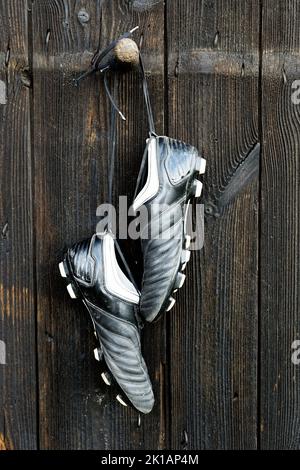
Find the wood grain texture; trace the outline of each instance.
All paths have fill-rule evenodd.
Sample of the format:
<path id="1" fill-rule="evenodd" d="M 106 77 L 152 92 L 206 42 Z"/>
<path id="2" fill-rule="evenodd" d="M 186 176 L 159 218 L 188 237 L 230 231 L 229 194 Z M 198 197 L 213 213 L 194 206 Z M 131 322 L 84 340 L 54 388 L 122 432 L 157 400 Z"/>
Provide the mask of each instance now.
<path id="1" fill-rule="evenodd" d="M 6 365 L 0 364 L 0 449 L 35 449 L 37 445 L 36 411 L 37 407 L 36 384 L 35 309 L 34 301 L 35 297 L 33 267 L 32 204 L 32 191 L 30 137 L 30 90 L 24 83 L 28 61 L 27 2 L 15 1 L 0 1 L 1 28 L 0 33 L 0 79 L 6 92 L 0 104 L 0 185 L 1 189 L 0 208 L 0 339 L 6 344 Z"/>
<path id="2" fill-rule="evenodd" d="M 250 151 L 258 141 L 259 16 L 259 2 L 209 1 L 190 2 L 176 0 L 167 2 L 168 58 L 168 112 L 169 134 L 196 145 L 208 160 L 204 184 L 206 222 L 204 250 L 193 253 L 187 271 L 187 280 L 169 320 L 169 372 L 171 384 L 170 396 L 171 404 L 171 444 L 173 449 L 255 449 L 257 444 L 257 312 L 258 260 L 258 171 L 249 185 L 241 180 L 238 185 L 240 190 L 233 201 L 220 210 L 219 200 Z"/>
<path id="3" fill-rule="evenodd" d="M 291 346 L 293 341 L 300 339 L 299 317 L 300 307 L 299 283 L 300 275 L 300 215 L 299 177 L 300 173 L 299 155 L 300 149 L 300 106 L 292 103 L 293 81 L 299 78 L 299 70 L 295 73 L 294 67 L 290 67 L 294 56 L 299 55 L 300 45 L 299 29 L 300 5 L 297 1 L 284 1 L 272 2 L 267 0 L 263 2 L 262 23 L 262 45 L 263 49 L 262 64 L 262 164 L 261 187 L 262 210 L 261 215 L 261 410 L 261 446 L 265 449 L 300 449 L 300 368 L 291 361 L 292 350 Z"/>
<path id="4" fill-rule="evenodd" d="M 163 328 L 159 324 L 144 336 L 145 354 L 154 385 L 157 402 L 154 412 L 139 422 L 137 412 L 122 408 L 115 400 L 116 393 L 108 389 L 102 382 L 99 368 L 93 357 L 94 339 L 87 315 L 81 303 L 71 302 L 58 274 L 58 265 L 65 247 L 93 234 L 98 220 L 96 216 L 97 206 L 107 200 L 107 152 L 110 109 L 105 94 L 102 80 L 94 75 L 75 89 L 71 80 L 88 67 L 93 54 L 98 47 L 103 48 L 113 39 L 138 24 L 140 28 L 137 38 L 142 37 L 147 72 L 152 67 L 154 54 L 163 57 L 163 4 L 140 13 L 133 9 L 130 1 L 34 1 L 32 8 L 33 40 L 34 121 L 35 205 L 37 251 L 39 379 L 40 393 L 40 448 L 51 449 L 108 449 L 157 448 L 165 444 L 165 417 L 160 406 L 160 395 L 164 395 L 160 379 L 163 360 Z M 146 120 L 142 96 L 141 82 L 137 73 L 118 77 L 117 104 L 128 119 L 126 123 L 118 122 L 118 157 L 115 176 L 115 194 L 133 195 L 135 181 L 147 133 Z M 158 130 L 162 132 L 164 110 L 163 63 L 157 63 L 150 83 L 156 110 Z M 83 7 L 90 20 L 82 25 L 77 16 Z"/>
<path id="5" fill-rule="evenodd" d="M 0 449 L 245 449 L 300 449 L 300 366 L 292 364 L 292 342 L 300 339 L 299 317 L 300 239 L 299 153 L 300 105 L 292 103 L 293 81 L 299 79 L 300 36 L 299 31 L 300 5 L 299 0 L 165 0 L 0 0 L 0 340 L 6 344 L 6 364 L 0 364 Z M 107 199 L 109 107 L 101 78 L 92 76 L 75 89 L 71 80 L 87 68 L 94 52 L 137 24 L 141 27 L 135 36 L 142 48 L 158 132 L 193 143 L 207 159 L 207 172 L 204 179 L 205 248 L 192 253 L 185 285 L 177 295 L 176 305 L 163 321 L 144 328 L 144 354 L 154 386 L 156 405 L 150 416 L 139 418 L 138 414 L 117 404 L 114 390 L 107 389 L 100 378 L 100 369 L 93 359 L 94 337 L 84 306 L 70 300 L 57 268 L 66 247 L 94 233 L 98 219 L 95 208 Z M 118 155 L 115 171 L 114 203 L 120 193 L 132 197 L 147 133 L 147 123 L 140 78 L 136 72 L 117 77 L 116 102 L 127 118 L 126 124 L 118 120 Z M 142 269 L 137 244 L 125 240 L 121 243 L 137 276 Z"/>

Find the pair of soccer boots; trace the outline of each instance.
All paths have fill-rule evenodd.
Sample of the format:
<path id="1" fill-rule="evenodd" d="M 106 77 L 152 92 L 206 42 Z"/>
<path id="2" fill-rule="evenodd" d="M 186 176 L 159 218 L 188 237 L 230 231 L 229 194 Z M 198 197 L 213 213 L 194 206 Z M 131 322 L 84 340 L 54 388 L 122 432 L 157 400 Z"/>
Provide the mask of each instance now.
<path id="1" fill-rule="evenodd" d="M 190 199 L 201 196 L 202 184 L 198 177 L 205 173 L 205 161 L 192 146 L 165 136 L 158 136 L 150 130 L 142 161 L 132 208 L 137 215 L 142 210 L 148 214 L 141 226 L 140 238 L 143 261 L 143 272 L 140 292 L 128 271 L 128 266 L 117 241 L 110 230 L 94 234 L 91 238 L 75 244 L 68 250 L 59 266 L 61 276 L 67 280 L 67 289 L 71 297 L 81 299 L 89 313 L 99 345 L 94 351 L 95 358 L 103 364 L 102 380 L 108 385 L 114 384 L 118 388 L 117 400 L 124 406 L 131 404 L 138 411 L 146 414 L 150 412 L 154 405 L 154 396 L 146 365 L 141 352 L 141 330 L 145 322 L 153 322 L 175 305 L 174 293 L 183 286 L 185 279 L 184 269 L 190 258 L 189 244 L 190 238 L 186 231 L 186 217 Z"/>

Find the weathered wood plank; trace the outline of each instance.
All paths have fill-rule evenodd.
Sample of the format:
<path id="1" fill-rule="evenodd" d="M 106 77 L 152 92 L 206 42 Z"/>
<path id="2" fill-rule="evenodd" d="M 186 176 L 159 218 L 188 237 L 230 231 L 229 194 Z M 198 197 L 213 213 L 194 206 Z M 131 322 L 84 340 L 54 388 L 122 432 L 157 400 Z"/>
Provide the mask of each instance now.
<path id="1" fill-rule="evenodd" d="M 35 295 L 33 267 L 34 257 L 32 227 L 32 188 L 30 138 L 30 94 L 27 71 L 28 57 L 27 2 L 14 1 L 0 1 L 0 16 L 1 20 L 0 37 L 0 186 L 1 193 L 0 204 L 0 337 L 2 349 L 5 343 L 5 354 L 1 354 L 0 375 L 0 449 L 37 449 L 37 429 L 36 424 L 37 398 L 36 394 Z"/>
<path id="2" fill-rule="evenodd" d="M 208 164 L 204 187 L 206 220 L 204 249 L 193 253 L 187 272 L 187 281 L 170 316 L 169 332 L 170 342 L 169 374 L 171 379 L 171 413 L 172 447 L 192 449 L 256 449 L 257 405 L 257 326 L 258 215 L 258 160 L 251 152 L 258 140 L 259 16 L 259 1 L 207 1 L 191 2 L 175 0 L 167 2 L 169 114 L 169 134 L 194 144 L 206 156 Z M 248 157 L 252 160 L 246 163 L 254 176 L 249 182 L 241 169 Z"/>
<path id="3" fill-rule="evenodd" d="M 272 2 L 268 0 L 263 2 L 262 23 L 262 129 L 261 222 L 261 278 L 260 282 L 261 298 L 261 446 L 265 449 L 300 449 L 300 366 L 291 362 L 293 340 L 300 340 L 299 318 L 300 306 L 299 284 L 300 272 L 300 240 L 299 236 L 300 206 L 299 181 L 300 162 L 300 105 L 292 103 L 292 95 L 295 91 L 292 87 L 293 81 L 300 77 L 289 68 L 293 57 L 299 56 L 300 40 L 299 33 L 300 3 L 293 0 Z"/>
<path id="4" fill-rule="evenodd" d="M 147 69 L 153 67 L 153 57 L 163 57 L 163 6 L 161 2 L 151 8 L 151 3 L 141 8 L 143 2 L 113 1 L 52 1 L 33 2 L 34 128 L 37 251 L 39 377 L 40 391 L 40 435 L 42 448 L 51 449 L 105 448 L 109 449 L 156 448 L 164 444 L 164 417 L 160 410 L 160 384 L 163 332 L 161 325 L 154 327 L 145 339 L 146 357 L 154 384 L 157 401 L 155 411 L 138 425 L 138 415 L 132 410 L 123 408 L 115 401 L 113 392 L 109 391 L 101 381 L 99 369 L 93 359 L 94 338 L 82 305 L 70 301 L 58 275 L 57 264 L 61 258 L 64 247 L 94 233 L 97 224 L 96 209 L 107 198 L 107 151 L 109 107 L 100 78 L 90 77 L 78 88 L 72 87 L 72 78 L 88 66 L 93 53 L 97 48 L 106 46 L 112 39 L 139 23 L 142 36 Z M 116 101 L 127 118 L 127 123 L 118 123 L 119 136 L 115 194 L 132 194 L 146 136 L 146 123 L 140 81 L 136 73 L 118 78 L 119 88 Z M 161 133 L 163 125 L 163 62 L 155 65 L 156 72 L 151 79 L 151 91 L 156 104 L 158 129 Z"/>

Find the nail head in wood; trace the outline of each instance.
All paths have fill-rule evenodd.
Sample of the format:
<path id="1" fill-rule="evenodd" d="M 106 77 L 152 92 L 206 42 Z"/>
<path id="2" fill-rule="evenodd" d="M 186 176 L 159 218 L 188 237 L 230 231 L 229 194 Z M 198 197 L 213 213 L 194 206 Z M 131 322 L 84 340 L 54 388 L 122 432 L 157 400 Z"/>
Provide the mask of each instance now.
<path id="1" fill-rule="evenodd" d="M 88 12 L 84 9 L 81 9 L 78 13 L 78 15 L 77 16 L 80 23 L 84 24 L 90 21 L 90 16 Z"/>

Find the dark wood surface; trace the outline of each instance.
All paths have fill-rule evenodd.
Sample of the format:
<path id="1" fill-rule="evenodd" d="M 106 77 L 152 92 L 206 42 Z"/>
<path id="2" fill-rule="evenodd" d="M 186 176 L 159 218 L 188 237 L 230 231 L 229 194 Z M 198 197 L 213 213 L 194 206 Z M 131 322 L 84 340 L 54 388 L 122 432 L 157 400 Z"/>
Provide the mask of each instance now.
<path id="1" fill-rule="evenodd" d="M 207 157 L 207 173 L 205 179 L 205 249 L 194 253 L 187 270 L 187 280 L 175 312 L 170 318 L 170 353 L 172 447 L 178 448 L 182 441 L 189 448 L 256 448 L 257 370 L 258 200 L 258 173 L 253 174 L 253 180 L 244 182 L 243 175 L 236 176 L 238 169 L 247 162 L 252 149 L 258 140 L 258 114 L 259 2 L 209 2 L 187 2 L 180 0 L 168 3 L 168 71 L 169 133 L 193 144 Z M 237 177 L 238 187 L 234 198 L 226 196 L 236 184 Z M 227 53 L 231 60 L 227 64 Z"/>
<path id="2" fill-rule="evenodd" d="M 289 449 L 300 449 L 300 367 L 292 363 L 291 359 L 293 342 L 300 339 L 300 298 L 299 294 L 300 280 L 300 236 L 299 227 L 300 205 L 299 183 L 300 171 L 299 161 L 300 107 L 292 102 L 293 82 L 299 79 L 299 60 L 300 36 L 294 32 L 299 29 L 300 2 L 276 2 L 266 1 L 262 13 L 262 42 L 263 46 L 262 65 L 262 155 L 261 182 L 261 267 L 260 290 L 261 322 L 261 413 L 260 422 L 262 447 L 274 449 L 282 448 Z M 272 43 L 272 54 L 269 46 Z"/>
<path id="3" fill-rule="evenodd" d="M 30 120 L 31 102 L 30 91 L 27 85 L 28 51 L 28 34 L 27 11 L 22 2 L 0 2 L 1 29 L 0 34 L 0 54 L 1 60 L 0 79 L 5 84 L 6 96 L 2 97 L 0 107 L 0 182 L 1 186 L 0 209 L 0 338 L 6 345 L 6 364 L 0 366 L 0 449 L 22 448 L 33 449 L 37 447 L 37 407 L 36 340 L 35 278 L 34 269 L 33 208 L 33 194 L 31 140 L 32 132 Z"/>
<path id="4" fill-rule="evenodd" d="M 298 80 L 300 3 L 296 0 L 165 0 L 29 0 L 24 2 L 0 0 L 0 79 L 6 86 L 6 105 L 0 100 L 0 340 L 6 342 L 6 365 L 0 365 L 0 449 L 269 449 L 300 449 L 300 367 L 291 363 L 292 341 L 299 339 L 299 138 L 300 106 L 291 102 L 293 80 Z M 100 378 L 100 370 L 93 357 L 94 339 L 88 318 L 80 303 L 70 301 L 56 268 L 66 246 L 94 233 L 98 219 L 96 209 L 107 197 L 109 107 L 100 77 L 90 77 L 76 89 L 71 80 L 87 68 L 94 52 L 137 24 L 141 27 L 134 37 L 141 42 L 158 131 L 194 144 L 208 160 L 204 188 L 205 240 L 203 250 L 194 251 L 186 272 L 187 279 L 174 308 L 162 321 L 144 329 L 143 346 L 157 401 L 152 414 L 140 418 L 133 410 L 122 408 Z M 116 100 L 128 121 L 118 123 L 118 156 L 114 192 L 115 203 L 120 193 L 132 197 L 147 132 L 147 125 L 140 80 L 136 72 L 117 77 Z M 130 253 L 130 244 L 123 244 Z"/>

